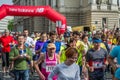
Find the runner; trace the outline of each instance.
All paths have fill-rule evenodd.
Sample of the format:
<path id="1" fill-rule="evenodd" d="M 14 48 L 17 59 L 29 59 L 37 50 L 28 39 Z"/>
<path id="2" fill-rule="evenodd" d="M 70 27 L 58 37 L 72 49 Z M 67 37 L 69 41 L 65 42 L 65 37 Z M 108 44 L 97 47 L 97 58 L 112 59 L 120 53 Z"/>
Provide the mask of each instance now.
<path id="1" fill-rule="evenodd" d="M 84 34 L 77 32 L 79 31 L 74 31 L 73 34 L 73 38 L 76 42 L 76 48 L 78 52 L 79 56 L 78 55 L 78 59 L 76 63 L 79 65 L 80 69 L 80 75 L 82 75 L 82 57 L 85 56 L 85 49 L 83 45 L 84 45 L 82 41 L 81 42 L 80 34 L 82 36 Z"/>
<path id="2" fill-rule="evenodd" d="M 107 53 L 108 52 L 104 49 L 100 47 L 101 40 L 97 38 L 93 38 L 93 43 L 94 47 L 89 50 L 88 51 L 86 55 L 86 67 L 88 68 L 89 80 L 104 80 L 104 73 L 106 65 Z"/>
<path id="3" fill-rule="evenodd" d="M 67 41 L 67 44 L 63 46 L 61 46 L 62 48 L 60 55 L 60 62 L 62 63 L 66 61 L 66 57 L 65 54 L 66 50 L 70 47 L 76 48 L 76 41 L 75 40 L 71 38 L 69 41 L 68 43 Z"/>
<path id="4" fill-rule="evenodd" d="M 35 47 L 35 53 L 37 53 L 33 56 L 33 60 L 38 60 L 42 49 L 44 44 L 47 40 L 47 34 L 44 32 L 41 33 L 41 38 L 37 40 Z"/>
<path id="5" fill-rule="evenodd" d="M 90 42 L 88 40 L 88 36 L 87 35 L 83 35 L 82 38 L 84 48 L 85 52 L 85 55 L 83 56 L 82 57 L 82 71 L 84 79 L 84 80 L 88 80 L 88 71 L 86 67 L 86 61 L 85 56 L 86 54 L 90 47 Z"/>
<path id="6" fill-rule="evenodd" d="M 117 46 L 114 47 L 110 53 L 108 57 L 109 64 L 113 67 L 112 68 L 113 72 L 112 72 L 114 76 L 113 75 L 113 80 L 120 80 L 120 39 L 119 37 Z M 116 59 L 116 64 L 114 60 L 114 59 Z"/>
<path id="7" fill-rule="evenodd" d="M 53 80 L 52 77 L 56 75 L 58 75 L 58 76 L 57 80 L 80 80 L 80 79 L 79 73 L 80 74 L 79 70 L 80 72 L 79 67 L 79 66 L 75 64 L 77 63 L 75 63 L 78 57 L 78 53 L 76 48 L 73 48 L 71 47 L 67 49 L 65 54 L 67 59 L 66 60 L 65 62 L 56 66 L 50 74 L 48 78 L 48 80 Z"/>
<path id="8" fill-rule="evenodd" d="M 61 42 L 59 41 L 57 41 L 57 33 L 55 31 L 51 31 L 49 34 L 50 38 L 50 40 L 46 41 L 43 46 L 41 52 L 41 53 L 45 54 L 43 53 L 46 53 L 47 49 L 47 45 L 50 43 L 54 43 L 56 47 L 56 54 L 59 55 L 61 44 Z"/>
<path id="9" fill-rule="evenodd" d="M 23 32 L 23 34 L 25 38 L 25 46 L 30 48 L 30 49 L 32 52 L 32 58 L 34 56 L 35 52 L 33 49 L 35 49 L 35 44 L 34 40 L 30 37 L 29 38 L 29 33 L 28 29 L 24 29 Z M 30 69 L 32 70 L 30 70 L 32 74 L 33 72 L 33 60 L 30 60 L 32 61 L 27 63 L 30 65 Z"/>
<path id="10" fill-rule="evenodd" d="M 34 61 L 34 66 L 41 80 L 49 80 L 47 79 L 49 74 L 53 69 L 59 62 L 59 59 L 56 53 L 55 54 L 56 48 L 55 44 L 51 43 L 49 43 L 47 47 L 47 52 L 46 53 L 41 55 L 38 61 Z M 53 80 L 57 80 L 57 77 L 55 76 L 51 79 Z M 39 65 L 40 64 L 42 65 Z"/>

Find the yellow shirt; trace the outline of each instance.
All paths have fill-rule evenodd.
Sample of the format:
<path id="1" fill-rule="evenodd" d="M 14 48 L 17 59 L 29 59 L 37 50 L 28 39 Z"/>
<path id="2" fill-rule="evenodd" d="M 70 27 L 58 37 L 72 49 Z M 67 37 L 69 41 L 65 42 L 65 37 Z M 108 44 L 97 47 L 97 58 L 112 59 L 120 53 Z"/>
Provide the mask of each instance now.
<path id="1" fill-rule="evenodd" d="M 117 40 L 118 39 L 114 38 L 112 39 L 112 43 L 114 43 L 116 45 L 117 44 Z"/>
<path id="2" fill-rule="evenodd" d="M 41 37 L 36 37 L 35 40 L 36 41 Z"/>
<path id="3" fill-rule="evenodd" d="M 79 56 L 78 57 L 77 64 L 81 66 L 82 64 L 82 56 L 84 49 L 84 43 L 82 41 L 78 40 L 76 44 L 76 45 L 78 52 Z"/>

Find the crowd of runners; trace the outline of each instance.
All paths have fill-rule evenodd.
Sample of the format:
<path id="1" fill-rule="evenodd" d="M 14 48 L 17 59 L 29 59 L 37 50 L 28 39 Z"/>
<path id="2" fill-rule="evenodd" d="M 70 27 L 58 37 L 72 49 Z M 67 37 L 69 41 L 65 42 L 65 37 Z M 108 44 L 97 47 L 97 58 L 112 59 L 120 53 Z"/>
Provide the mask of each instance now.
<path id="1" fill-rule="evenodd" d="M 113 27 L 113 29 L 106 29 L 89 32 L 87 31 L 80 31 L 82 32 L 76 31 L 72 31 L 74 32 L 67 31 L 63 34 L 58 35 L 55 31 L 52 31 L 48 33 L 44 32 L 34 32 L 31 34 L 28 33 L 30 32 L 26 29 L 23 30 L 23 33 L 18 32 L 12 33 L 10 33 L 10 31 L 6 29 L 2 35 L 1 33 L 0 42 L 0 47 L 2 63 L 2 72 L 3 76 L 8 74 L 15 78 L 15 80 L 29 80 L 29 77 L 35 73 L 37 73 L 40 79 L 41 80 L 81 80 L 81 76 L 86 80 L 106 80 L 104 76 L 106 72 L 110 72 L 112 75 L 112 79 L 115 80 L 120 80 L 120 35 L 119 28 Z"/>

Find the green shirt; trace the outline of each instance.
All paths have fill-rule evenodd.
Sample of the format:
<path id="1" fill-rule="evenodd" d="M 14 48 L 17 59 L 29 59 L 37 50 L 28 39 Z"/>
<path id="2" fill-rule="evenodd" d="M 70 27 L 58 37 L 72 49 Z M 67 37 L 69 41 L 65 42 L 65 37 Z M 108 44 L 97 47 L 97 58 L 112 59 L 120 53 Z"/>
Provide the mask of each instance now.
<path id="1" fill-rule="evenodd" d="M 32 53 L 28 47 L 24 48 L 26 49 L 26 54 L 30 56 L 30 60 L 28 60 L 25 58 L 20 58 L 22 59 L 19 58 L 14 61 L 14 69 L 17 70 L 25 70 L 29 69 L 28 62 L 30 62 L 32 59 Z M 17 47 L 13 47 L 15 48 L 12 48 L 9 54 L 9 58 L 11 62 L 13 58 L 19 55 L 19 49 Z"/>

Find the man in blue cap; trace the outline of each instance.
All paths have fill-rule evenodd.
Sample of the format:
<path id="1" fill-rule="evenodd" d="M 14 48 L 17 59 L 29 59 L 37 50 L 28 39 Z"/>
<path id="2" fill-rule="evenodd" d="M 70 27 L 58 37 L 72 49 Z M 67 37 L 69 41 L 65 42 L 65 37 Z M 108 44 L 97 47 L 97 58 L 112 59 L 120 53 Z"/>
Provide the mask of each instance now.
<path id="1" fill-rule="evenodd" d="M 93 38 L 93 43 L 94 47 L 89 50 L 88 51 L 86 55 L 86 65 L 88 69 L 89 79 L 90 80 L 104 80 L 104 72 L 106 65 L 107 51 L 104 49 L 100 47 L 100 43 L 103 42 L 98 38 Z"/>

